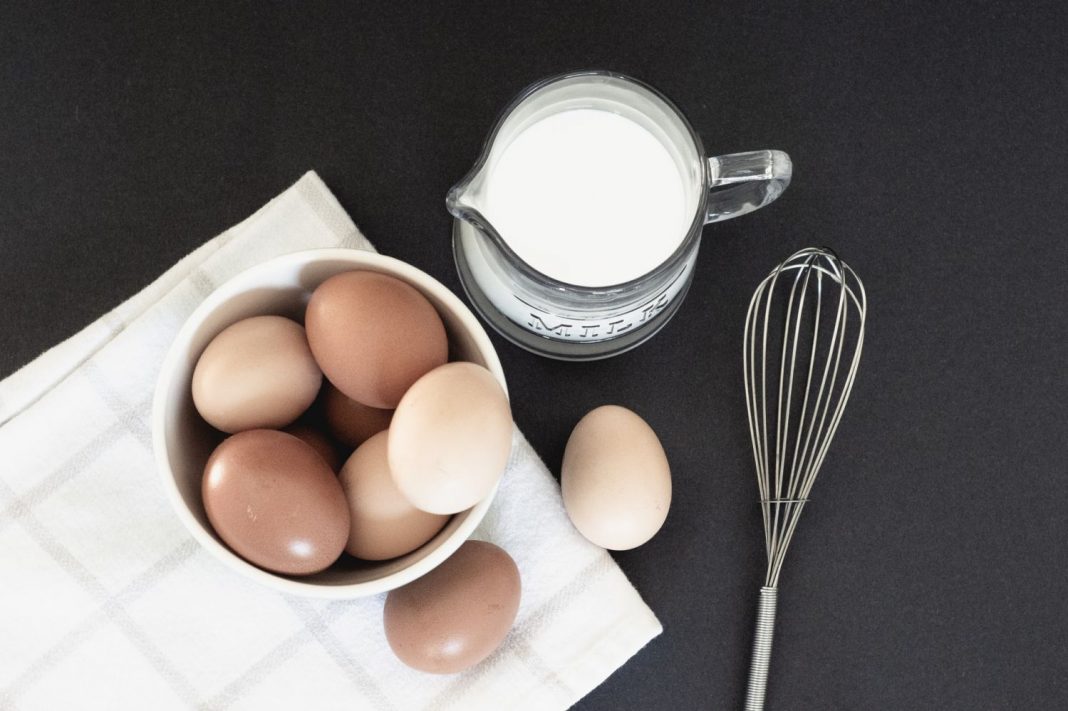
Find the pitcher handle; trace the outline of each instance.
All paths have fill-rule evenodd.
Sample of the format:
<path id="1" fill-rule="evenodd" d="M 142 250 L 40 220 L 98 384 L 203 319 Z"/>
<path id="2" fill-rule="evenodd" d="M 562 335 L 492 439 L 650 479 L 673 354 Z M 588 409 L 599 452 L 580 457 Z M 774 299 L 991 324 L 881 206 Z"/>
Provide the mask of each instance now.
<path id="1" fill-rule="evenodd" d="M 756 210 L 772 202 L 780 196 L 789 184 L 792 176 L 792 163 L 790 157 L 784 152 L 776 150 L 759 150 L 708 158 L 710 194 L 708 198 L 705 224 L 733 218 Z"/>

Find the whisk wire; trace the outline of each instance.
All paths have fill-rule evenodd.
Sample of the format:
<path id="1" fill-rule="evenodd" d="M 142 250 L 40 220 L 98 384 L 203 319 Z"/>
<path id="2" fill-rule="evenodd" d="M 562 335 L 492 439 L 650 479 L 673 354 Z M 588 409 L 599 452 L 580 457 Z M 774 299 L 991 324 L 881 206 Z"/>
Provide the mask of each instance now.
<path id="1" fill-rule="evenodd" d="M 791 464 L 791 481 L 790 490 L 792 496 L 796 495 L 797 488 L 803 461 L 811 443 L 813 430 L 811 426 L 805 428 L 805 416 L 808 411 L 812 380 L 815 364 L 815 356 L 819 341 L 819 319 L 814 322 L 814 330 L 809 358 L 809 366 L 807 371 L 804 396 L 799 417 L 800 424 L 798 428 Z M 820 311 L 823 296 L 822 289 L 822 275 L 817 273 L 817 289 L 816 314 Z M 795 330 L 795 340 L 801 325 L 801 314 L 799 314 Z M 794 362 L 792 362 L 790 380 L 793 381 L 793 374 Z M 818 402 L 813 405 L 813 410 L 818 409 Z M 800 446 L 804 435 L 804 449 Z M 807 275 L 811 277 L 811 271 L 807 271 Z M 804 293 L 801 297 L 803 303 Z"/>
<path id="2" fill-rule="evenodd" d="M 754 297 L 750 302 L 747 312 L 745 326 L 745 336 L 743 340 L 743 379 L 746 384 L 745 391 L 747 416 L 755 465 L 757 470 L 757 476 L 765 534 L 765 541 L 767 560 L 771 559 L 773 555 L 770 537 L 769 509 L 766 503 L 769 497 L 765 464 L 766 461 L 763 444 L 766 440 L 766 427 L 763 438 L 757 436 L 757 427 L 765 425 L 756 421 L 756 382 L 753 374 L 756 368 L 755 360 L 757 328 L 751 328 L 760 296 L 767 282 L 761 282 Z"/>
<path id="3" fill-rule="evenodd" d="M 783 481 L 784 458 L 782 454 L 782 445 L 785 434 L 785 429 L 788 425 L 783 415 L 784 400 L 783 391 L 785 381 L 781 371 L 778 380 L 778 392 L 775 434 L 775 499 L 781 499 L 785 497 L 782 489 Z M 787 302 L 785 322 L 790 324 L 793 308 L 793 296 L 797 288 L 797 280 L 795 279 L 790 291 L 790 298 Z M 783 337 L 782 342 L 781 364 L 786 365 L 789 337 Z M 776 534 L 781 524 L 780 518 L 788 507 L 778 506 L 775 511 Z M 785 400 L 786 411 L 789 412 L 791 390 L 787 389 Z M 773 300 L 769 299 L 766 304 L 765 313 L 770 317 Z"/>
<path id="4" fill-rule="evenodd" d="M 746 314 L 743 354 L 746 405 L 764 527 L 767 567 L 761 595 L 761 621 L 757 628 L 746 708 L 757 711 L 763 708 L 774 620 L 774 602 L 784 559 L 840 421 L 854 383 L 864 340 L 867 302 L 863 285 L 852 269 L 828 249 L 810 248 L 801 250 L 771 271 L 756 289 Z"/>
<path id="5" fill-rule="evenodd" d="M 812 274 L 811 270 L 806 269 L 798 272 L 791 286 L 785 317 L 787 327 L 782 345 L 782 354 L 780 360 L 784 367 L 787 362 L 787 354 L 789 350 L 789 377 L 783 377 L 780 372 L 776 443 L 776 461 L 779 474 L 778 499 L 791 500 L 795 498 L 798 473 L 796 457 L 792 458 L 786 492 L 782 490 L 781 482 L 785 475 L 786 462 L 785 449 L 788 446 L 790 421 L 788 415 L 793 409 L 793 389 L 797 360 L 797 345 L 804 314 L 805 298 Z M 793 520 L 795 505 L 777 506 L 777 514 L 783 517 L 784 523 Z M 804 414 L 808 399 L 808 387 L 806 387 L 802 408 L 798 433 L 803 432 Z M 792 318 L 800 282 L 800 292 L 796 309 L 796 319 Z M 789 338 L 789 328 L 793 321 L 793 339 Z M 768 299 L 768 312 L 773 300 Z M 818 339 L 815 336 L 813 340 L 814 347 Z M 783 395 L 784 385 L 786 390 L 785 399 Z M 811 256 L 806 263 L 811 264 Z M 808 374 L 811 376 L 811 363 Z M 804 281 L 800 278 L 803 273 Z"/>

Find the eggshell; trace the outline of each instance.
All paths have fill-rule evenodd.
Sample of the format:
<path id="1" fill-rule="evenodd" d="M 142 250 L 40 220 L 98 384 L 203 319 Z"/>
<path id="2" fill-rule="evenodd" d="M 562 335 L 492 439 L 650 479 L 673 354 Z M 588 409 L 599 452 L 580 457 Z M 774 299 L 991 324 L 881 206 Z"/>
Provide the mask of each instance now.
<path id="1" fill-rule="evenodd" d="M 347 497 L 352 523 L 345 551 L 364 560 L 385 560 L 409 553 L 425 543 L 441 530 L 450 516 L 429 513 L 416 508 L 404 497 L 393 482 L 387 463 L 387 432 L 380 432 L 369 439 L 350 456 L 341 470 L 340 481 Z"/>
<path id="2" fill-rule="evenodd" d="M 341 443 L 351 448 L 356 448 L 375 434 L 388 429 L 394 410 L 369 407 L 350 398 L 328 383 L 324 388 L 323 401 L 324 416 L 331 433 Z"/>
<path id="3" fill-rule="evenodd" d="M 371 407 L 386 409 L 395 408 L 404 393 L 420 376 L 448 360 L 448 345 L 446 331 L 439 315 L 431 303 L 414 287 L 393 277 L 369 271 L 353 271 L 334 276 L 322 283 L 312 294 L 305 319 L 311 350 L 327 378 L 348 397 Z"/>
<path id="4" fill-rule="evenodd" d="M 497 483 L 506 465 L 511 448 L 512 420 L 508 399 L 502 387 L 488 370 L 473 363 L 455 362 L 438 367 L 418 380 L 403 397 L 394 414 L 388 437 L 388 462 L 395 482 L 402 493 L 417 507 L 425 511 L 442 514 L 452 514 L 469 508 L 489 494 Z"/>
<path id="5" fill-rule="evenodd" d="M 292 435 L 273 430 L 257 429 L 236 434 L 223 441 L 211 455 L 205 467 L 202 489 L 203 500 L 209 521 L 224 542 L 245 559 L 265 569 L 283 574 L 306 575 L 324 570 L 339 557 L 347 540 L 350 526 L 348 506 L 341 485 L 326 463 L 311 447 Z"/>
<path id="6" fill-rule="evenodd" d="M 597 408 L 583 417 L 574 429 L 566 445 L 561 472 L 561 485 L 564 505 L 573 524 L 588 540 L 607 549 L 626 550 L 639 546 L 654 536 L 664 523 L 670 506 L 672 487 L 668 461 L 658 437 L 644 420 L 626 408 L 610 405 Z"/>
<path id="7" fill-rule="evenodd" d="M 232 433 L 255 428 L 281 428 L 291 423 L 310 406 L 317 396 L 322 380 L 322 374 L 311 353 L 303 326 L 281 316 L 257 316 L 234 323 L 216 336 L 200 356 L 192 376 L 192 397 L 197 410 L 208 423 L 225 432 Z"/>
<path id="8" fill-rule="evenodd" d="M 312 447 L 323 459 L 333 471 L 337 472 L 343 463 L 341 453 L 335 443 L 325 433 L 309 424 L 298 423 L 284 429 L 283 431 L 296 437 Z"/>
<path id="9" fill-rule="evenodd" d="M 505 551 L 491 543 L 469 540 L 441 565 L 412 583 L 389 593 L 384 606 L 384 623 L 386 638 L 392 650 L 402 662 L 417 670 L 438 674 L 451 674 L 466 670 L 489 656 L 506 637 L 515 619 L 521 597 L 521 583 L 518 568 L 513 560 Z"/>

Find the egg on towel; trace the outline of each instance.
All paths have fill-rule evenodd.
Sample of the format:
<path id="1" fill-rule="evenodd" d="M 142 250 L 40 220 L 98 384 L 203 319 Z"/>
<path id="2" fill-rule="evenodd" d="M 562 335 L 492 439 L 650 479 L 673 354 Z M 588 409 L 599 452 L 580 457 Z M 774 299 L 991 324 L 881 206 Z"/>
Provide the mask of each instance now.
<path id="1" fill-rule="evenodd" d="M 442 564 L 417 580 L 388 594 L 384 608 L 384 625 L 387 641 L 398 658 L 408 666 L 421 671 L 438 674 L 458 673 L 478 664 L 499 647 L 513 625 L 520 604 L 521 584 L 519 570 L 511 556 L 494 544 L 470 539 Z"/>

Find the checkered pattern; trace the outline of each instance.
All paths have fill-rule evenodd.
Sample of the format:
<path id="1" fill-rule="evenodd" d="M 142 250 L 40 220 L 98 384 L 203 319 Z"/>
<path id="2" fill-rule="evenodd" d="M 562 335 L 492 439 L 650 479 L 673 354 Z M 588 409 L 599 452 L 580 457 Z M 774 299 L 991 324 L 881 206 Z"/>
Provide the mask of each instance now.
<path id="1" fill-rule="evenodd" d="M 318 247 L 371 248 L 317 176 L 311 172 L 253 216 L 189 255 L 138 295 L 0 384 L 0 709 L 295 709 L 552 709 L 569 707 L 662 630 L 658 622 L 608 555 L 583 540 L 566 521 L 555 482 L 518 431 L 499 495 L 475 537 L 494 541 L 514 555 L 523 577 L 524 593 L 516 625 L 500 650 L 469 672 L 451 677 L 427 676 L 403 667 L 388 650 L 381 624 L 383 598 L 330 602 L 288 596 L 263 588 L 230 571 L 198 547 L 174 517 L 157 482 L 148 427 L 151 394 L 162 357 L 184 319 L 215 286 L 246 267 L 287 251 Z"/>

